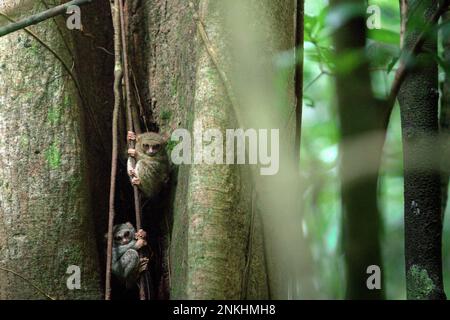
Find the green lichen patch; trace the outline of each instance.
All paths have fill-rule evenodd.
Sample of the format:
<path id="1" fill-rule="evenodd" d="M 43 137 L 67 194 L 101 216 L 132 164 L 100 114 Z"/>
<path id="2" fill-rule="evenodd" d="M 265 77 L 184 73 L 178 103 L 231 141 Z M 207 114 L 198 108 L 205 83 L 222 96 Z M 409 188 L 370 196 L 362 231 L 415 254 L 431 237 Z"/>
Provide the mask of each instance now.
<path id="1" fill-rule="evenodd" d="M 160 116 L 161 120 L 165 121 L 169 121 L 170 120 L 172 116 L 172 112 L 169 110 L 162 110 Z"/>
<path id="2" fill-rule="evenodd" d="M 64 107 L 66 108 L 70 108 L 73 104 L 72 98 L 71 96 L 67 94 L 64 98 Z"/>
<path id="3" fill-rule="evenodd" d="M 49 109 L 47 116 L 48 121 L 52 124 L 58 124 L 60 120 L 61 116 L 61 111 L 60 107 L 56 106 L 54 106 Z"/>
<path id="4" fill-rule="evenodd" d="M 46 150 L 45 155 L 45 157 L 48 164 L 51 169 L 58 169 L 61 163 L 61 153 L 57 143 L 55 142 Z"/>
<path id="5" fill-rule="evenodd" d="M 83 188 L 83 180 L 81 175 L 77 173 L 76 173 L 70 177 L 69 182 L 69 191 L 68 189 L 69 195 L 69 199 L 70 199 L 76 202 L 80 197 L 85 196 Z"/>
<path id="6" fill-rule="evenodd" d="M 435 286 L 426 269 L 422 268 L 417 265 L 413 265 L 409 270 L 407 274 L 408 292 L 408 299 L 415 299 L 419 300 L 428 299 L 429 295 L 435 290 Z"/>
<path id="7" fill-rule="evenodd" d="M 206 80 L 207 78 L 210 82 L 215 83 L 215 80 L 216 82 L 218 76 L 217 72 L 215 68 L 208 68 L 206 71 Z"/>
<path id="8" fill-rule="evenodd" d="M 171 86 L 171 90 L 170 88 L 171 94 L 173 97 L 177 95 L 178 91 L 178 78 L 174 78 L 173 80 L 172 78 Z"/>
<path id="9" fill-rule="evenodd" d="M 21 137 L 20 135 L 19 141 L 19 145 L 21 149 L 25 149 L 29 144 L 29 140 L 28 136 L 24 135 L 22 135 Z"/>

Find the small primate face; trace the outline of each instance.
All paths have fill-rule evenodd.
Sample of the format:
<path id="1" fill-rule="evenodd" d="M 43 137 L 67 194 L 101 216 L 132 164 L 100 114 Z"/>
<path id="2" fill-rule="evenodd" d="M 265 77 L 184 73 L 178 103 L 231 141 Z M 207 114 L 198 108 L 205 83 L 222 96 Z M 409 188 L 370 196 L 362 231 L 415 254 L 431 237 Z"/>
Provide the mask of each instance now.
<path id="1" fill-rule="evenodd" d="M 162 136 L 156 133 L 151 132 L 147 132 L 142 134 L 137 137 L 137 145 L 136 147 L 137 151 L 152 157 L 157 155 L 163 149 L 165 142 L 165 141 Z"/>
<path id="2" fill-rule="evenodd" d="M 135 230 L 131 223 L 126 223 L 116 226 L 116 227 L 114 231 L 114 243 L 119 246 L 122 245 L 126 245 L 130 243 L 134 238 Z"/>

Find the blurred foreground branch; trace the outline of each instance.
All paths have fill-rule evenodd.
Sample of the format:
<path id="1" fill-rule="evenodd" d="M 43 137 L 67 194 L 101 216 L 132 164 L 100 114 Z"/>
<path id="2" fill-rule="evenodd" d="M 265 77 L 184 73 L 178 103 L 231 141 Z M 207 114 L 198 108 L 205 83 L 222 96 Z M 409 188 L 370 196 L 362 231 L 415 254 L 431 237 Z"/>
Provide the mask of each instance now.
<path id="1" fill-rule="evenodd" d="M 12 23 L 0 28 L 0 37 L 4 36 L 8 34 L 24 28 L 41 22 L 56 16 L 66 13 L 67 9 L 72 6 L 79 6 L 87 4 L 93 1 L 91 0 L 74 0 L 64 4 L 51 8 L 45 11 L 31 16 L 14 23 Z"/>

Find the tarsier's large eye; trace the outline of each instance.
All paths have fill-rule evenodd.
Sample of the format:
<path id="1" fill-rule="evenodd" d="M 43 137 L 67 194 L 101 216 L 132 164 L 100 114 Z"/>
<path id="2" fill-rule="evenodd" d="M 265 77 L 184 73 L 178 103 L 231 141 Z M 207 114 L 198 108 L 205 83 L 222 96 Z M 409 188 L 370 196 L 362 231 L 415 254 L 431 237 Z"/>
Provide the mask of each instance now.
<path id="1" fill-rule="evenodd" d="M 144 151 L 150 150 L 148 149 L 150 148 L 149 144 L 143 144 L 143 147 Z"/>
<path id="2" fill-rule="evenodd" d="M 161 147 L 161 145 L 159 144 L 154 145 L 152 147 L 152 151 L 155 152 L 159 151 Z"/>
<path id="3" fill-rule="evenodd" d="M 128 231 L 127 230 L 124 234 L 124 237 L 127 238 L 130 236 L 130 232 Z"/>
<path id="4" fill-rule="evenodd" d="M 119 236 L 117 236 L 113 239 L 115 239 L 115 241 L 121 241 L 122 238 Z"/>

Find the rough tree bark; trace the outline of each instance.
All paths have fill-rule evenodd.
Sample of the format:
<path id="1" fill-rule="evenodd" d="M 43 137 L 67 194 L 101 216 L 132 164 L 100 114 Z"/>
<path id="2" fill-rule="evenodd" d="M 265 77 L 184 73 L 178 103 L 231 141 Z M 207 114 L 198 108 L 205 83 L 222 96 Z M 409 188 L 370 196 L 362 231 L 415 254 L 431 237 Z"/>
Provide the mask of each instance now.
<path id="1" fill-rule="evenodd" d="M 3 94 L 0 101 L 1 133 L 6 139 L 0 142 L 1 167 L 0 259 L 7 267 L 22 273 L 56 298 L 99 298 L 101 294 L 99 277 L 103 272 L 97 262 L 97 252 L 104 253 L 100 238 L 105 230 L 109 166 L 103 165 L 110 154 L 110 134 L 97 135 L 97 127 L 101 133 L 110 132 L 113 62 L 109 54 L 111 31 L 108 3 L 104 0 L 83 10 L 83 32 L 72 34 L 60 43 L 59 34 L 50 21 L 33 28 L 70 64 L 72 54 L 75 58 L 74 72 L 78 75 L 85 102 L 94 109 L 94 121 L 78 99 L 73 83 L 55 59 L 21 32 L 1 38 L 0 89 Z M 144 215 L 144 226 L 161 247 L 161 259 L 152 261 L 152 268 L 161 266 L 160 279 L 155 283 L 162 298 L 167 298 L 168 287 L 172 298 L 197 299 L 219 299 L 297 297 L 289 291 L 300 291 L 294 277 L 301 256 L 290 235 L 299 236 L 299 224 L 291 223 L 296 216 L 293 184 L 279 177 L 275 184 L 272 179 L 255 196 L 249 167 L 228 165 L 188 165 L 174 169 L 171 195 L 166 195 L 167 206 L 151 203 Z M 130 1 L 131 13 L 132 71 L 141 118 L 147 118 L 145 129 L 169 132 L 173 127 L 226 129 L 238 126 L 228 95 L 202 40 L 199 36 L 194 13 L 199 12 L 209 38 L 217 53 L 221 67 L 230 75 L 246 66 L 244 83 L 263 81 L 268 90 L 261 90 L 261 86 L 242 87 L 253 92 L 266 105 L 266 95 L 259 93 L 273 90 L 275 56 L 294 47 L 294 0 L 260 1 L 227 1 L 211 0 L 193 1 L 193 8 L 184 0 L 153 0 L 148 1 Z M 1 297 L 27 298 L 38 296 L 33 290 L 10 274 L 0 278 Z M 241 34 L 251 35 L 256 29 L 260 38 L 252 39 L 255 45 L 248 56 L 242 57 L 239 65 L 230 64 L 231 42 L 242 44 Z M 65 286 L 66 263 L 78 264 L 82 270 L 82 291 L 68 291 Z M 126 219 L 130 206 L 124 201 L 130 189 L 125 178 L 120 185 L 121 219 Z M 241 15 L 243 29 L 229 32 L 236 20 L 230 12 Z M 240 111 L 252 115 L 261 113 L 260 103 Z M 246 127 L 271 128 L 254 118 Z M 284 139 L 283 143 L 291 147 L 288 158 L 292 161 L 294 139 Z M 293 71 L 287 94 L 293 107 Z M 264 247 L 263 228 L 270 231 L 269 248 Z M 266 125 L 273 117 L 266 111 L 274 109 L 274 102 L 264 112 Z M 271 219 L 263 227 L 261 210 Z M 278 113 L 275 128 L 280 128 L 284 120 Z M 21 82 L 15 82 L 17 70 L 21 70 Z M 284 178 L 293 175 L 284 165 Z M 236 95 L 242 95 L 240 86 L 235 86 Z M 57 19 L 61 29 L 64 20 Z M 26 6 L 32 2 L 18 1 Z M 93 221 L 98 229 L 94 234 Z M 238 50 L 234 54 L 248 54 Z M 126 178 L 126 171 L 119 174 Z M 165 211 L 162 216 L 155 213 Z"/>
<path id="2" fill-rule="evenodd" d="M 382 266 L 380 239 L 381 222 L 377 199 L 377 185 L 382 146 L 382 134 L 377 133 L 381 128 L 375 102 L 372 94 L 369 67 L 364 55 L 366 37 L 365 0 L 332 0 L 333 9 L 339 6 L 352 5 L 359 6 L 360 15 L 348 20 L 335 33 L 334 40 L 338 62 L 347 55 L 356 55 L 361 60 L 350 70 L 337 70 L 336 82 L 338 101 L 338 110 L 342 140 L 340 145 L 341 159 L 340 171 L 341 175 L 342 218 L 343 245 L 346 267 L 346 299 L 380 299 L 384 297 L 383 286 L 381 290 L 369 290 L 366 283 L 368 276 L 366 272 L 367 268 L 372 265 Z M 369 139 L 364 143 L 364 139 Z"/>
<path id="3" fill-rule="evenodd" d="M 90 204 L 92 190 L 89 185 L 87 151 L 85 130 L 86 110 L 82 105 L 72 79 L 51 53 L 22 30 L 0 39 L 0 240 L 0 265 L 19 273 L 51 296 L 58 299 L 93 299 L 101 297 L 100 276 L 92 212 Z M 72 57 L 68 50 L 71 46 L 71 39 L 67 29 L 60 34 L 51 19 L 50 20 L 32 28 L 46 44 L 52 47 L 70 67 Z M 39 299 L 45 298 L 26 282 L 12 274 L 0 270 L 0 299 Z M 69 290 L 66 284 L 66 270 L 71 264 L 81 267 L 81 290 Z M 20 7 L 8 6 L 8 12 L 15 19 L 19 18 L 15 11 L 27 15 L 44 9 L 41 2 L 35 2 L 32 11 L 22 11 Z M 6 5 L 21 3 L 17 1 L 1 2 Z M 66 36 L 67 48 L 61 34 Z"/>
<path id="4" fill-rule="evenodd" d="M 219 63 L 231 80 L 238 66 L 234 64 L 244 52 L 232 52 L 234 43 L 250 38 L 249 29 L 257 25 L 259 30 L 264 30 L 258 44 L 260 51 L 248 61 L 246 71 L 240 70 L 240 74 L 264 80 L 273 85 L 273 74 L 267 77 L 267 69 L 272 70 L 274 57 L 279 51 L 292 49 L 294 45 L 294 1 L 288 0 L 270 1 L 193 1 L 193 10 L 187 1 L 152 0 L 137 6 L 132 25 L 135 47 L 143 49 L 133 55 L 138 81 L 146 108 L 151 111 L 150 127 L 159 128 L 163 132 L 170 131 L 170 127 L 183 127 L 192 132 L 194 128 L 198 129 L 217 128 L 224 133 L 224 129 L 240 126 L 257 128 L 261 125 L 237 124 L 231 103 L 217 69 L 213 63 L 198 32 L 194 15 L 197 11 L 203 22 L 207 35 L 218 56 Z M 165 231 L 166 245 L 163 266 L 168 266 L 163 280 L 170 288 L 170 298 L 189 299 L 219 298 L 226 299 L 252 298 L 257 299 L 270 297 L 260 214 L 255 214 L 253 235 L 249 236 L 252 212 L 262 206 L 254 203 L 249 169 L 244 166 L 222 165 L 202 165 L 181 165 L 175 175 L 174 192 L 173 225 Z M 237 15 L 247 15 L 243 29 L 232 30 Z M 256 56 L 265 58 L 257 61 L 259 69 L 252 69 Z M 239 95 L 239 85 L 234 84 L 235 94 Z M 240 112 L 252 114 L 255 110 L 245 109 Z M 293 98 L 293 81 L 290 82 L 290 92 Z M 249 252 L 249 238 L 253 241 Z M 253 83 L 247 78 L 245 83 Z M 247 274 L 247 262 L 250 270 Z"/>
<path id="5" fill-rule="evenodd" d="M 437 51 L 436 31 L 434 30 L 429 35 L 420 54 L 416 57 L 401 87 L 398 97 L 401 110 L 404 157 L 404 208 L 405 230 L 405 250 L 407 285 L 407 299 L 445 299 L 445 294 L 443 289 L 441 244 L 442 236 L 441 193 L 440 183 L 438 143 L 434 143 L 438 137 L 438 71 L 437 64 L 431 55 L 435 55 Z M 437 1 L 428 0 L 426 1 L 409 1 L 406 12 L 408 17 L 406 25 L 405 47 L 412 46 L 426 20 L 435 12 Z"/>

